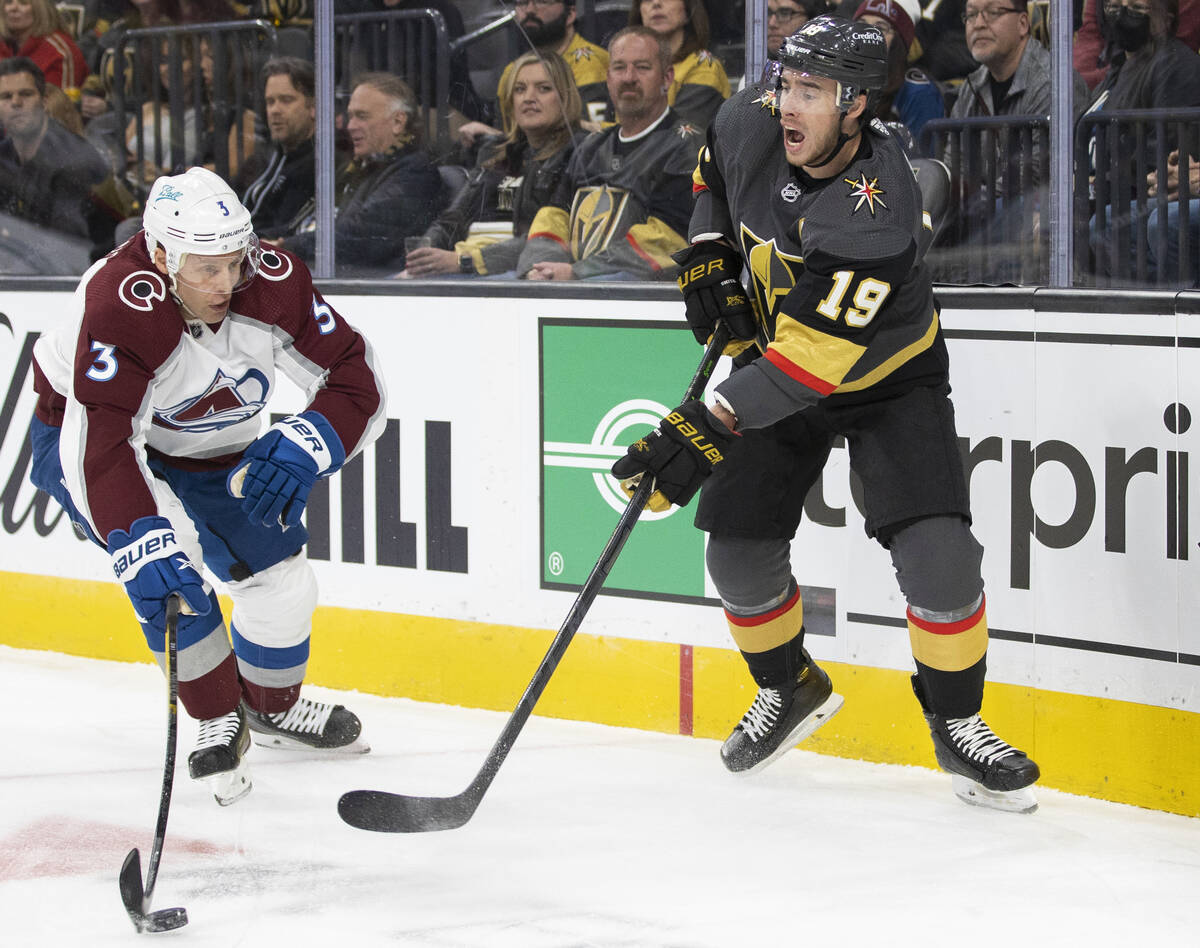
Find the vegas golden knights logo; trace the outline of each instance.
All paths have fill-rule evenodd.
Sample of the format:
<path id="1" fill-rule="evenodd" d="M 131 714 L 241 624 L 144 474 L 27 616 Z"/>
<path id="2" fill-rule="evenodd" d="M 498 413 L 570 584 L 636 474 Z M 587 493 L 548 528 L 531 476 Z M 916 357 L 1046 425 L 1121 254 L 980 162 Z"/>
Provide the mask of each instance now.
<path id="1" fill-rule="evenodd" d="M 765 341 L 771 341 L 774 331 L 774 320 L 771 315 L 794 285 L 803 269 L 803 257 L 779 250 L 774 237 L 764 240 L 742 223 L 740 230 L 740 240 L 751 279 L 754 308 L 765 333 Z"/>
<path id="2" fill-rule="evenodd" d="M 575 259 L 581 260 L 607 247 L 615 234 L 624 234 L 627 228 L 624 224 L 626 211 L 630 196 L 625 189 L 602 185 L 579 188 L 576 192 L 571 210 L 569 228 L 571 249 Z"/>

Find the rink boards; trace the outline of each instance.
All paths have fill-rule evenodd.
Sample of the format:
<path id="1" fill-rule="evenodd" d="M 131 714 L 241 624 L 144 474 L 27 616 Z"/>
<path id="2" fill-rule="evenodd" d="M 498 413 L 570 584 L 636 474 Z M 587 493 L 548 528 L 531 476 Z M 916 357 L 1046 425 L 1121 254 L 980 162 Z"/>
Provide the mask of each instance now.
<path id="1" fill-rule="evenodd" d="M 387 375 L 390 423 L 379 441 L 311 498 L 308 520 L 323 604 L 315 620 L 310 680 L 331 686 L 504 711 L 516 703 L 624 506 L 606 469 L 629 441 L 678 400 L 700 355 L 670 292 L 625 289 L 602 298 L 484 297 L 473 286 L 448 297 L 362 295 L 333 284 L 327 299 L 371 340 Z M 1200 333 L 1186 297 L 966 291 L 943 296 L 959 432 L 968 461 L 976 534 L 983 543 L 991 642 L 985 715 L 996 730 L 1040 761 L 1045 783 L 1068 791 L 1200 815 L 1200 664 L 1199 501 L 1193 505 L 1193 413 L 1200 410 Z M 538 707 L 538 713 L 722 739 L 752 699 L 753 686 L 732 646 L 703 564 L 704 536 L 691 526 L 691 509 L 644 516 Z M 838 447 L 808 503 L 792 556 L 805 599 L 809 646 L 847 698 L 845 710 L 806 746 L 846 757 L 933 766 L 928 736 L 907 682 L 911 661 L 903 607 L 886 552 L 865 537 L 844 447 Z M 80 541 L 28 484 L 29 354 L 33 340 L 65 307 L 68 293 L 0 290 L 0 347 L 5 396 L 0 416 L 0 600 L 6 608 L 0 643 L 129 661 L 148 658 L 122 590 L 109 577 L 106 557 Z M 280 412 L 301 407 L 293 390 L 271 405 Z"/>

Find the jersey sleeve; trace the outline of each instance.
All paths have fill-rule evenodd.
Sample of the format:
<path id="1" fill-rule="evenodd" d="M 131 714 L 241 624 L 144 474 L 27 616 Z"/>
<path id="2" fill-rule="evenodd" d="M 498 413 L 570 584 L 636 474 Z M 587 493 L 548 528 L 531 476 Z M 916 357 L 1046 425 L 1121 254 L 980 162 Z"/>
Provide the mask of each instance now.
<path id="1" fill-rule="evenodd" d="M 169 370 L 184 329 L 159 273 L 145 271 L 128 274 L 117 289 L 107 280 L 93 280 L 85 292 L 83 315 L 75 341 L 71 374 L 72 397 L 68 399 L 64 411 L 60 451 L 67 488 L 98 537 L 105 538 L 114 528 L 128 529 L 135 520 L 158 513 L 145 453 L 146 434 L 153 420 L 151 392 L 155 376 Z"/>
<path id="2" fill-rule="evenodd" d="M 366 339 L 345 320 L 312 284 L 310 272 L 298 258 L 280 258 L 292 264 L 292 271 L 285 280 L 271 287 L 271 305 L 276 307 L 281 340 L 275 359 L 278 368 L 306 393 L 307 408 L 320 412 L 330 423 L 339 437 L 349 459 L 377 438 L 386 422 L 386 390 L 376 354 Z"/>

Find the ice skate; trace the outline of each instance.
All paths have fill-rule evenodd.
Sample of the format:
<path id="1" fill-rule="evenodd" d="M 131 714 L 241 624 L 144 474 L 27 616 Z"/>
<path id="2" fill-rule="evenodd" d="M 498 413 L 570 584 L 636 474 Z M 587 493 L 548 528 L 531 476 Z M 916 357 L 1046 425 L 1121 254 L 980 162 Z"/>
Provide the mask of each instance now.
<path id="1" fill-rule="evenodd" d="M 1006 743 L 996 735 L 978 714 L 963 718 L 947 718 L 927 711 L 917 677 L 913 675 L 913 687 L 931 731 L 937 762 L 942 769 L 952 775 L 952 787 L 957 797 L 969 804 L 1012 812 L 1031 813 L 1039 806 L 1031 786 L 1041 775 L 1037 764 L 1021 751 Z"/>
<path id="2" fill-rule="evenodd" d="M 315 702 L 301 696 L 294 705 L 285 712 L 265 713 L 246 708 L 248 722 L 254 741 L 261 746 L 295 750 L 313 750 L 352 754 L 369 753 L 370 747 L 360 738 L 361 722 L 355 714 L 342 706 Z"/>
<path id="3" fill-rule="evenodd" d="M 252 785 L 248 767 L 244 757 L 250 742 L 245 713 L 240 706 L 226 715 L 200 721 L 196 748 L 188 757 L 189 774 L 193 779 L 206 780 L 218 804 L 227 806 L 238 801 L 251 791 Z"/>
<path id="4" fill-rule="evenodd" d="M 816 665 L 806 650 L 800 650 L 804 663 L 793 684 L 780 689 L 760 688 L 754 702 L 722 746 L 721 756 L 726 768 L 735 773 L 748 774 L 763 768 L 828 722 L 843 704 L 843 697 L 833 692 L 829 676 Z"/>

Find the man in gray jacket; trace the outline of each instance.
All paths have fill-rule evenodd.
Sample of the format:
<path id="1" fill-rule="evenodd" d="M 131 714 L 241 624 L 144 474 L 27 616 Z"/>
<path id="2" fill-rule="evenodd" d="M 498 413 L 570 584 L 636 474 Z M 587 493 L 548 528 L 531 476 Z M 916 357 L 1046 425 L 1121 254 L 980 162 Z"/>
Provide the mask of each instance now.
<path id="1" fill-rule="evenodd" d="M 1014 122 L 1005 128 L 973 129 L 966 140 L 980 144 L 962 154 L 958 136 L 952 134 L 944 155 L 954 177 L 967 181 L 963 189 L 968 201 L 960 233 L 968 245 L 986 244 L 989 249 L 987 272 L 967 275 L 967 280 L 1037 282 L 1043 275 L 1031 254 L 1037 246 L 1036 234 L 1048 152 L 1047 131 L 1030 123 Z M 963 81 L 951 111 L 951 119 L 987 116 L 1049 116 L 1052 107 L 1051 58 L 1045 47 L 1031 36 L 1027 7 L 1012 0 L 967 0 L 963 14 L 967 47 L 980 66 Z M 1074 71 L 1074 110 L 1076 119 L 1086 105 L 1087 87 L 1081 76 Z M 1005 245 L 1025 260 L 1005 260 Z"/>

